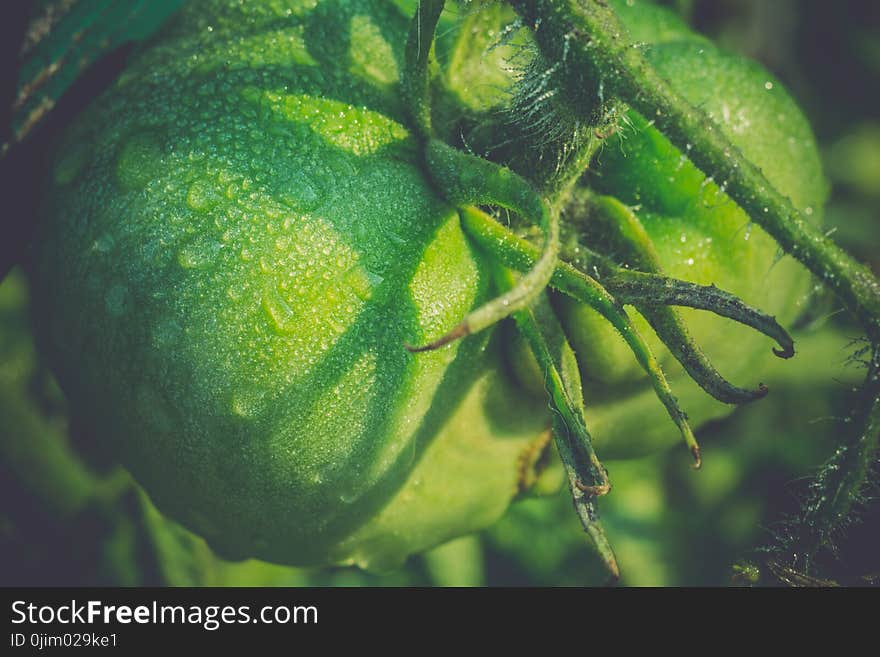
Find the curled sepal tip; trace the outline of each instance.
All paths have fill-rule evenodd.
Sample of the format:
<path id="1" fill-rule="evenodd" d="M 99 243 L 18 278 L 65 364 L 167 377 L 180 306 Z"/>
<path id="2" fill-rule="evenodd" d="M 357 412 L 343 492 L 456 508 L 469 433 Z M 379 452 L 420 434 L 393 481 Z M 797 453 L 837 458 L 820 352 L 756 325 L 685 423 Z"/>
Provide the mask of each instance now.
<path id="1" fill-rule="evenodd" d="M 789 359 L 795 355 L 793 340 L 790 344 L 779 349 L 775 348 L 776 347 L 772 348 L 773 353 L 778 357 L 785 359 Z"/>
<path id="2" fill-rule="evenodd" d="M 596 496 L 588 490 L 584 490 L 584 486 L 578 474 L 574 460 L 563 455 L 563 450 L 559 449 L 567 476 L 573 504 L 584 531 L 591 539 L 596 550 L 608 574 L 607 584 L 614 584 L 620 579 L 620 571 L 614 551 L 605 533 L 599 518 L 596 502 Z M 569 451 L 568 456 L 572 456 Z"/>
<path id="3" fill-rule="evenodd" d="M 421 346 L 416 346 L 405 343 L 405 348 L 412 353 L 418 353 L 436 350 L 456 340 L 467 336 L 472 332 L 465 320 L 457 325 L 450 331 L 437 340 Z"/>
<path id="4" fill-rule="evenodd" d="M 583 492 L 591 496 L 598 497 L 605 496 L 610 492 L 611 488 L 610 482 L 608 482 L 597 484 L 586 484 L 580 478 L 573 483 L 577 488 Z"/>

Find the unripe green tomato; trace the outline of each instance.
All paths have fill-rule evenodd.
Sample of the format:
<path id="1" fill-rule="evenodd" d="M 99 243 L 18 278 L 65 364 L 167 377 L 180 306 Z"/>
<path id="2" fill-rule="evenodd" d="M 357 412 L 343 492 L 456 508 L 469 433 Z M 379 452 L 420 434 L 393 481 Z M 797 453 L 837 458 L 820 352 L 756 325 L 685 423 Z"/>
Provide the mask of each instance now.
<path id="1" fill-rule="evenodd" d="M 590 180 L 594 188 L 632 207 L 655 246 L 664 274 L 701 284 L 713 284 L 737 295 L 789 326 L 806 302 L 810 289 L 810 274 L 790 257 L 783 257 L 774 241 L 723 192 L 724 181 L 709 180 L 645 118 L 630 110 L 627 125 L 605 142 Z M 819 221 L 827 191 L 815 142 L 807 121 L 780 83 L 757 63 L 720 51 L 704 38 L 692 33 L 670 12 L 643 2 L 620 1 L 613 4 L 635 40 L 642 42 L 648 60 L 686 100 L 707 112 L 718 123 L 726 137 L 763 171 L 769 181 L 813 221 Z M 587 417 L 601 454 L 607 458 L 635 456 L 673 443 L 679 439 L 625 343 L 609 324 L 594 311 L 567 298 L 561 300 L 563 320 L 581 366 L 587 390 Z M 772 359 L 770 340 L 749 329 L 706 312 L 681 309 L 689 331 L 724 376 L 743 386 L 758 386 L 761 364 Z M 654 335 L 647 323 L 633 310 L 636 327 L 648 339 L 669 374 L 671 385 L 695 427 L 732 409 L 711 398 L 692 381 Z"/>
<path id="2" fill-rule="evenodd" d="M 395 565 L 411 553 L 488 525 L 503 513 L 546 441 L 547 412 L 543 400 L 524 399 L 501 371 L 499 349 L 488 332 L 433 353 L 412 355 L 403 348 L 446 332 L 489 294 L 486 269 L 461 232 L 457 212 L 434 193 L 420 167 L 417 145 L 405 126 L 397 82 L 410 15 L 385 0 L 253 2 L 202 0 L 189 2 L 155 43 L 76 121 L 57 153 L 33 265 L 35 294 L 43 342 L 80 420 L 136 476 L 160 509 L 205 537 L 221 554 L 301 565 L 353 562 L 378 569 Z"/>

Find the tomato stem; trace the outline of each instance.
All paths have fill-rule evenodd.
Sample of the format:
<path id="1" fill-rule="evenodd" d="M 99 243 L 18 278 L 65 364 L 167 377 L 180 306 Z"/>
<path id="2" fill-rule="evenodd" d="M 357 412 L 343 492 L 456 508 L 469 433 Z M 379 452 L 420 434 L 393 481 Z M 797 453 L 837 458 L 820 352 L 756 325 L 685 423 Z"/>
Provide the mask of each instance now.
<path id="1" fill-rule="evenodd" d="M 614 275 L 614 280 L 607 285 L 626 303 L 683 306 L 710 311 L 720 316 L 732 319 L 755 329 L 778 342 L 779 348 L 773 348 L 773 353 L 779 357 L 786 359 L 794 356 L 794 343 L 791 337 L 774 318 L 752 308 L 739 298 L 712 285 L 704 286 L 685 281 L 635 271 L 620 269 Z"/>
<path id="2" fill-rule="evenodd" d="M 437 24 L 445 3 L 441 0 L 420 0 L 411 27 L 406 49 L 406 63 L 403 88 L 413 121 L 424 139 L 425 163 L 431 178 L 443 196 L 453 205 L 489 204 L 508 209 L 539 224 L 545 236 L 544 248 L 530 272 L 505 293 L 471 312 L 449 332 L 423 346 L 404 345 L 411 352 L 422 352 L 438 349 L 460 338 L 487 328 L 516 311 L 526 307 L 547 285 L 553 272 L 559 252 L 559 213 L 550 210 L 528 181 L 509 170 L 487 160 L 462 152 L 432 136 L 429 63 Z"/>
<path id="3" fill-rule="evenodd" d="M 724 135 L 720 127 L 701 109 L 688 102 L 649 64 L 609 6 L 601 0 L 509 0 L 512 6 L 532 28 L 540 50 L 551 61 L 563 62 L 567 78 L 564 82 L 576 100 L 580 95 L 585 113 L 592 107 L 593 88 L 601 82 L 606 92 L 617 96 L 648 118 L 705 173 L 725 182 L 727 194 L 735 201 L 787 251 L 838 294 L 876 342 L 880 337 L 880 284 L 869 268 L 856 261 L 804 217 L 785 196 L 778 192 L 759 169 Z"/>
<path id="4" fill-rule="evenodd" d="M 724 182 L 727 194 L 787 252 L 791 254 L 834 291 L 865 329 L 875 356 L 862 391 L 866 401 L 853 413 L 854 424 L 860 427 L 856 441 L 843 445 L 812 483 L 810 497 L 793 523 L 788 523 L 789 537 L 782 542 L 790 553 L 812 555 L 821 547 L 829 545 L 833 533 L 846 526 L 853 506 L 868 481 L 869 467 L 877 452 L 880 417 L 880 387 L 876 357 L 880 336 L 880 283 L 870 269 L 857 261 L 808 221 L 742 152 L 726 137 L 718 124 L 701 109 L 688 102 L 650 65 L 609 6 L 602 0 L 509 0 L 513 8 L 531 25 L 540 50 L 549 61 L 561 61 L 567 78 L 564 83 L 575 99 L 580 92 L 585 114 L 591 106 L 588 97 L 598 83 L 651 121 L 706 174 Z"/>
<path id="5" fill-rule="evenodd" d="M 776 556 L 776 561 L 787 563 L 808 574 L 815 569 L 815 558 L 823 551 L 834 551 L 834 542 L 850 523 L 857 507 L 866 500 L 866 490 L 871 484 L 871 472 L 876 462 L 876 454 L 880 446 L 880 345 L 868 343 L 867 348 L 867 371 L 866 384 L 859 390 L 859 400 L 846 423 L 852 427 L 847 439 L 821 468 L 809 486 L 807 496 L 797 515 L 784 521 L 775 533 L 773 544 L 762 550 Z M 772 568 L 774 562 L 772 558 L 766 563 Z"/>
<path id="6" fill-rule="evenodd" d="M 778 342 L 780 348 L 773 352 L 786 359 L 794 354 L 793 339 L 775 319 L 750 306 L 737 297 L 712 285 L 705 286 L 663 276 L 624 269 L 616 266 L 610 259 L 583 249 L 583 265 L 579 268 L 564 260 L 559 260 L 550 282 L 550 286 L 579 300 L 583 295 L 583 279 L 595 280 L 584 272 L 590 269 L 600 278 L 605 289 L 613 295 L 619 303 L 639 306 L 648 303 L 683 306 L 709 311 L 755 329 Z M 520 271 L 529 271 L 541 252 L 533 244 L 518 236 L 478 209 L 466 208 L 462 213 L 463 225 L 469 236 L 508 267 Z"/>
<path id="7" fill-rule="evenodd" d="M 640 309 L 651 304 L 676 305 L 709 311 L 755 329 L 776 341 L 780 348 L 772 350 L 780 357 L 787 358 L 794 354 L 793 339 L 774 318 L 750 306 L 737 297 L 712 285 L 705 286 L 659 275 L 625 269 L 617 266 L 607 258 L 584 250 L 584 267 L 578 268 L 563 259 L 558 263 L 550 282 L 551 287 L 582 301 L 584 277 L 592 280 L 583 270 L 593 270 L 602 281 L 602 285 L 621 303 L 633 305 Z M 512 232 L 484 213 L 474 208 L 468 208 L 462 213 L 463 227 L 473 239 L 507 266 L 520 271 L 526 271 L 531 267 L 539 253 L 537 247 Z"/>

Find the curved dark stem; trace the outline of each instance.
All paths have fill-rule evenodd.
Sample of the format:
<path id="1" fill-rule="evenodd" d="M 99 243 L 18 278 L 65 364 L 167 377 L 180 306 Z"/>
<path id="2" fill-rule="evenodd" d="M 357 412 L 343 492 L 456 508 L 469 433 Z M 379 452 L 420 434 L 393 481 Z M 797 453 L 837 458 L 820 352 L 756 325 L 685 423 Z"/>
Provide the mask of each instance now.
<path id="1" fill-rule="evenodd" d="M 789 357 L 794 354 L 793 339 L 773 318 L 750 306 L 737 297 L 714 286 L 705 286 L 657 275 L 622 269 L 605 257 L 586 252 L 587 262 L 583 269 L 594 270 L 600 276 L 603 288 L 613 296 L 617 303 L 636 306 L 659 303 L 689 307 L 710 311 L 756 329 L 778 342 L 780 349 L 773 351 L 781 357 Z M 533 267 L 541 252 L 537 247 L 512 232 L 487 215 L 472 208 L 466 208 L 462 213 L 463 226 L 471 238 L 506 266 L 519 271 L 527 271 Z M 551 286 L 575 298 L 579 298 L 586 274 L 566 261 L 559 261 L 550 282 Z"/>

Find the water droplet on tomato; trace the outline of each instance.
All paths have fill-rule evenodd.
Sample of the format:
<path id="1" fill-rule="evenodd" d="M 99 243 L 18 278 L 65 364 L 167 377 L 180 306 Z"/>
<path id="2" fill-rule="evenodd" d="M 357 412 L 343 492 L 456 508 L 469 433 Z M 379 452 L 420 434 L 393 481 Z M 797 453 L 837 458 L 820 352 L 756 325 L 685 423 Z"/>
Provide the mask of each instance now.
<path id="1" fill-rule="evenodd" d="M 282 177 L 276 184 L 279 200 L 294 210 L 302 212 L 308 212 L 318 207 L 323 201 L 323 193 L 318 183 L 303 172 L 298 171 Z"/>
<path id="2" fill-rule="evenodd" d="M 280 335 L 289 335 L 295 331 L 297 320 L 296 313 L 278 291 L 274 283 L 270 282 L 265 286 L 262 298 L 262 306 L 266 315 L 269 320 L 270 326 L 274 332 Z"/>
<path id="3" fill-rule="evenodd" d="M 244 289 L 240 287 L 232 285 L 234 286 L 229 286 L 226 290 L 227 297 L 233 301 L 237 301 L 241 299 L 244 295 Z"/>
<path id="4" fill-rule="evenodd" d="M 148 131 L 135 134 L 122 144 L 117 157 L 116 168 L 117 179 L 123 186 L 132 190 L 145 188 L 149 183 L 159 177 L 166 168 L 164 160 L 164 151 L 161 138 L 157 134 Z"/>
<path id="5" fill-rule="evenodd" d="M 197 239 L 197 240 L 183 247 L 178 254 L 178 262 L 180 266 L 186 269 L 191 269 L 200 268 L 205 266 L 216 260 L 222 246 L 221 243 L 208 239 Z"/>
<path id="6" fill-rule="evenodd" d="M 263 409 L 265 405 L 265 391 L 255 389 L 236 392 L 233 396 L 230 408 L 235 415 L 245 418 L 250 418 L 259 414 Z"/>
<path id="7" fill-rule="evenodd" d="M 215 207 L 220 200 L 220 196 L 217 191 L 214 185 L 209 181 L 200 179 L 192 183 L 187 191 L 186 202 L 191 209 L 198 212 L 206 212 Z"/>

